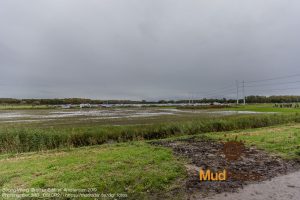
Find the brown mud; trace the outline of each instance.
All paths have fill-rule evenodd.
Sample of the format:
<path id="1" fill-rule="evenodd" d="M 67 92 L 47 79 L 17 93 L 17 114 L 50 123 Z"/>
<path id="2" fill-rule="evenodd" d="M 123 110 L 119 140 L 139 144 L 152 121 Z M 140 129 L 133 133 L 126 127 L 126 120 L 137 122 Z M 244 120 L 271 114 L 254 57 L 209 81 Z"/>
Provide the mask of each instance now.
<path id="1" fill-rule="evenodd" d="M 190 163 L 186 167 L 188 171 L 188 177 L 185 184 L 187 196 L 187 199 L 193 199 L 196 197 L 201 198 L 213 196 L 213 195 L 227 192 L 228 193 L 235 192 L 249 184 L 263 182 L 261 181 L 269 180 L 274 177 L 297 171 L 300 167 L 300 161 L 290 160 L 285 160 L 279 157 L 269 154 L 254 147 L 244 147 L 241 152 L 236 152 L 241 155 L 236 160 L 228 159 L 224 148 L 227 144 L 205 138 L 192 137 L 188 139 L 167 140 L 163 140 L 151 142 L 151 144 L 172 148 L 176 156 L 187 157 Z M 210 170 L 214 172 L 219 172 L 226 169 L 228 176 L 226 181 L 200 181 L 199 174 L 200 167 L 204 170 Z"/>

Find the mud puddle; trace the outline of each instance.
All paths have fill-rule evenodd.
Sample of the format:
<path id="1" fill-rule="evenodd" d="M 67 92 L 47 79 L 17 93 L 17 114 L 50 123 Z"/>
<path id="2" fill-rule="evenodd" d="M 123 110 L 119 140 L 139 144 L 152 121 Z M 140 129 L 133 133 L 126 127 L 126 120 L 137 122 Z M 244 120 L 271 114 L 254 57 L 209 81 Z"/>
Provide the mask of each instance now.
<path id="1" fill-rule="evenodd" d="M 193 138 L 168 141 L 167 140 L 151 142 L 151 144 L 172 148 L 175 154 L 176 155 L 186 157 L 191 162 L 186 167 L 188 171 L 188 177 L 185 184 L 187 196 L 187 199 L 195 199 L 214 196 L 213 195 L 227 192 L 228 193 L 235 192 L 249 184 L 263 182 L 261 181 L 269 180 L 274 177 L 297 171 L 300 167 L 300 161 L 284 160 L 276 156 L 273 156 L 263 151 L 258 150 L 254 147 L 244 147 L 238 158 L 233 160 L 229 160 L 224 151 L 225 144 L 221 142 L 215 141 L 205 138 L 200 139 L 200 138 L 193 137 Z M 226 169 L 228 175 L 226 181 L 200 181 L 199 176 L 199 171 L 200 167 L 204 170 L 210 170 L 216 172 L 222 171 Z"/>

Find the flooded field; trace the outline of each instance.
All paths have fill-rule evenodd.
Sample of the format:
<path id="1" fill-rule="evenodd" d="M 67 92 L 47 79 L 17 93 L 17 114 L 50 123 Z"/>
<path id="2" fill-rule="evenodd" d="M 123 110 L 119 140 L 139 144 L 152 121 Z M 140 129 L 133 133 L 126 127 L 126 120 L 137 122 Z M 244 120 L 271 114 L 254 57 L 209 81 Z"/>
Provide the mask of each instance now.
<path id="1" fill-rule="evenodd" d="M 85 120 L 97 121 L 115 119 L 141 119 L 167 117 L 178 117 L 197 116 L 202 117 L 225 116 L 229 115 L 252 114 L 259 114 L 259 112 L 245 111 L 237 111 L 215 110 L 185 110 L 165 108 L 129 108 L 131 109 L 123 108 L 119 109 L 116 108 L 112 109 L 67 109 L 34 110 L 4 110 L 0 111 L 0 123 L 15 123 L 38 122 L 68 120 L 87 121 Z"/>

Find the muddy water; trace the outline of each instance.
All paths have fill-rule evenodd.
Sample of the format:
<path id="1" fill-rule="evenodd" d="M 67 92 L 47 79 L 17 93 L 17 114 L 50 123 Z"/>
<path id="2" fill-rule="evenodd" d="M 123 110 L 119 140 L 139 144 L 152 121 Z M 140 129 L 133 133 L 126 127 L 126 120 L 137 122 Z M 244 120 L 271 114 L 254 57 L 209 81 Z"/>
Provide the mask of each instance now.
<path id="1" fill-rule="evenodd" d="M 210 200 L 300 200 L 300 171 L 289 174 L 274 178 L 269 181 L 265 181 L 261 183 L 249 185 L 235 193 L 227 193 L 219 194 L 209 198 L 204 198 Z M 199 198 L 195 197 L 195 199 L 204 199 L 199 197 Z"/>
<path id="2" fill-rule="evenodd" d="M 193 137 L 194 138 L 160 141 L 151 142 L 152 144 L 171 148 L 174 151 L 175 155 L 186 157 L 191 162 L 186 167 L 189 174 L 185 184 L 188 198 L 186 199 L 206 199 L 210 197 L 218 199 L 216 200 L 223 199 L 225 193 L 230 198 L 235 199 L 238 190 L 244 192 L 241 189 L 248 185 L 260 183 L 264 181 L 273 180 L 272 178 L 279 176 L 285 177 L 286 174 L 293 173 L 300 169 L 300 164 L 298 161 L 288 160 L 284 160 L 276 156 L 270 155 L 253 147 L 246 147 L 242 150 L 240 158 L 236 160 L 227 160 L 224 151 L 224 143 L 211 140 L 204 137 L 201 138 Z M 251 195 L 248 199 L 265 199 L 264 197 L 260 198 L 258 195 L 263 195 L 263 189 L 270 190 L 270 194 L 278 188 L 285 188 L 289 185 L 291 192 L 296 188 L 300 191 L 299 185 L 300 181 L 300 174 L 295 174 L 298 176 L 279 179 L 272 184 L 272 181 L 266 184 L 265 187 L 255 186 L 259 190 L 256 194 L 254 189 L 244 195 Z M 226 170 L 228 173 L 228 177 L 226 181 L 199 181 L 199 169 L 201 168 L 205 170 L 209 169 L 216 172 Z M 257 195 L 258 198 L 254 198 L 253 195 Z M 289 191 L 285 194 L 289 196 Z M 273 191 L 271 186 L 275 187 Z M 221 195 L 214 196 L 219 193 Z M 246 199 L 246 197 L 240 199 Z"/>
<path id="3" fill-rule="evenodd" d="M 16 122 L 21 121 L 19 122 L 29 121 L 27 122 L 40 120 L 41 121 L 55 119 L 69 118 L 76 117 L 81 117 L 87 119 L 101 119 L 120 118 L 124 118 L 152 117 L 164 115 L 173 115 L 177 113 L 165 110 L 158 110 L 151 109 L 153 110 L 140 109 L 142 110 L 136 109 L 104 109 L 98 110 L 94 109 L 84 110 L 76 109 L 78 110 L 54 110 L 44 111 L 36 110 L 25 111 L 27 110 L 21 111 L 0 111 L 0 122 Z"/>
<path id="4" fill-rule="evenodd" d="M 209 116 L 213 115 L 214 116 L 236 115 L 241 114 L 259 114 L 258 112 L 242 111 L 221 111 L 199 110 L 191 110 L 169 109 L 75 109 L 69 110 L 31 110 L 9 111 L 0 111 L 0 122 L 21 122 L 42 121 L 54 119 L 58 119 L 76 117 L 82 117 L 86 119 L 100 119 L 123 118 L 128 118 L 151 117 L 155 117 L 165 115 L 171 115 L 194 114 L 201 114 Z"/>

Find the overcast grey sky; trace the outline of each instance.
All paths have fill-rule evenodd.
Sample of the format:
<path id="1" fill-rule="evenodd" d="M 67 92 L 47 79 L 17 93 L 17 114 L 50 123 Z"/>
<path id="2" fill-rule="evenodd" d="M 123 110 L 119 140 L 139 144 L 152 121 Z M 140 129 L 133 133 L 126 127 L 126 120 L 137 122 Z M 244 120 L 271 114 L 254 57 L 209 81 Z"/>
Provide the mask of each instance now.
<path id="1" fill-rule="evenodd" d="M 34 98 L 77 97 L 108 99 L 140 99 L 183 98 L 190 94 L 194 96 L 222 96 L 225 92 L 227 97 L 234 96 L 232 89 L 221 90 L 219 94 L 210 94 L 216 89 L 234 84 L 235 80 L 257 80 L 300 73 L 300 0 L 294 0 L 25 0 L 0 0 L 0 97 Z M 294 84 L 263 86 L 255 92 L 255 87 L 246 89 L 247 94 L 300 94 L 300 83 Z M 291 82 L 300 80 L 299 76 L 276 82 Z M 275 91 L 286 87 L 291 89 Z"/>

